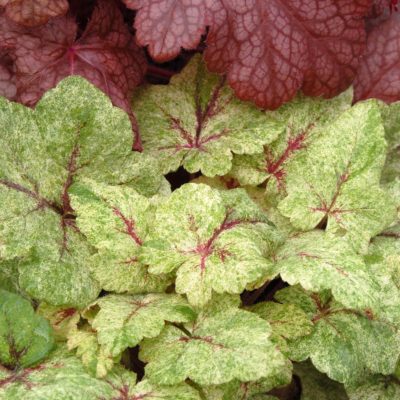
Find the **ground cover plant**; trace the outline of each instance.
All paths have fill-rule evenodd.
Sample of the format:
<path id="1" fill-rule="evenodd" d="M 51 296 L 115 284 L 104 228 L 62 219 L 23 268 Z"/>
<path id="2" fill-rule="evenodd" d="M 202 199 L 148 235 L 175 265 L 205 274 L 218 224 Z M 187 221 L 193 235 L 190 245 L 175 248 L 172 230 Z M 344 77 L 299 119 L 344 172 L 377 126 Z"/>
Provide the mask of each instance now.
<path id="1" fill-rule="evenodd" d="M 343 0 L 267 0 L 132 0 L 64 1 L 0 0 L 0 400 L 59 400 L 293 400 L 400 400 L 400 39 L 397 1 Z"/>

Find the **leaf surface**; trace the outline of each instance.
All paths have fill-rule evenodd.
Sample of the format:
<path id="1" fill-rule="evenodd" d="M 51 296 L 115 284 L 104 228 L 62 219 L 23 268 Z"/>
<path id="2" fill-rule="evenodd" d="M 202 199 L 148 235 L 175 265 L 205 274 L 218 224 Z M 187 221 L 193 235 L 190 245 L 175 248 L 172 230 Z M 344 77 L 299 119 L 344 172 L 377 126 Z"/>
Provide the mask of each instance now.
<path id="1" fill-rule="evenodd" d="M 243 189 L 231 191 L 219 191 L 202 184 L 187 184 L 172 193 L 170 197 L 157 208 L 150 235 L 143 247 L 142 260 L 149 265 L 150 273 L 168 273 L 176 270 L 176 292 L 187 295 L 190 303 L 201 306 L 210 300 L 212 292 L 223 293 L 241 293 L 247 285 L 263 277 L 274 276 L 273 265 L 268 258 L 272 250 L 280 240 L 280 236 L 268 221 L 261 210 L 252 202 Z"/>
<path id="2" fill-rule="evenodd" d="M 188 171 L 192 173 L 200 171 L 207 176 L 223 175 L 231 169 L 232 153 L 243 154 L 253 154 L 262 151 L 264 145 L 274 140 L 284 127 L 254 106 L 236 99 L 232 91 L 225 83 L 224 78 L 208 73 L 199 55 L 196 55 L 181 73 L 173 77 L 169 85 L 153 85 L 138 91 L 133 106 L 137 116 L 143 139 L 145 151 L 161 159 L 161 163 L 164 173 L 176 170 L 181 164 Z"/>
<path id="3" fill-rule="evenodd" d="M 390 197 L 379 185 L 386 152 L 386 144 L 378 104 L 372 101 L 357 104 L 340 116 L 333 124 L 326 128 L 322 136 L 308 147 L 308 151 L 291 164 L 291 169 L 287 174 L 287 196 L 279 205 L 280 212 L 287 217 L 296 228 L 302 230 L 308 230 L 327 223 L 326 231 L 348 238 L 356 250 L 364 252 L 370 239 L 394 221 L 395 217 L 395 207 Z"/>
<path id="4" fill-rule="evenodd" d="M 43 317 L 36 315 L 29 301 L 16 294 L 0 289 L 0 361 L 2 365 L 11 369 L 14 368 L 27 367 L 33 365 L 41 360 L 52 350 L 54 343 L 53 333 L 49 324 Z"/>
<path id="5" fill-rule="evenodd" d="M 369 376 L 367 381 L 365 380 L 357 385 L 353 385 L 346 389 L 350 400 L 390 400 L 400 398 L 400 386 L 397 378 L 393 376 L 381 376 L 378 375 L 374 376 Z"/>
<path id="6" fill-rule="evenodd" d="M 275 374 L 285 368 L 286 360 L 269 339 L 270 329 L 268 323 L 255 315 L 246 311 L 231 308 L 211 315 L 201 315 L 194 323 L 185 325 L 184 331 L 168 324 L 157 338 L 145 340 L 141 347 L 140 358 L 148 363 L 145 370 L 149 380 L 161 384 L 172 385 L 183 381 L 188 378 L 201 385 L 221 384 L 237 379 L 241 381 L 252 381 Z"/>

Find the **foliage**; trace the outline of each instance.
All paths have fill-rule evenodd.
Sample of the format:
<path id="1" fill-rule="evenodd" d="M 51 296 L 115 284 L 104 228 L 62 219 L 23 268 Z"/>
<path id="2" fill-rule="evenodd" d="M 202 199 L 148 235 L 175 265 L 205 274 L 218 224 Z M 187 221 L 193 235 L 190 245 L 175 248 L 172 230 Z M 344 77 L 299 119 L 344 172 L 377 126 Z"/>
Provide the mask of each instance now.
<path id="1" fill-rule="evenodd" d="M 358 0 L 282 1 L 134 0 L 101 0 L 79 7 L 75 1 L 39 2 L 0 1 L 0 111 L 0 399 L 179 400 L 272 400 L 297 397 L 304 400 L 391 399 L 399 398 L 400 360 L 400 125 L 397 81 L 388 87 L 398 72 L 396 2 Z M 148 46 L 149 55 L 162 62 L 177 56 L 182 48 L 198 51 L 168 83 L 158 81 L 136 88 L 144 77 L 148 62 L 139 46 Z M 133 43 L 132 22 L 138 45 Z M 354 89 L 345 90 L 354 80 Z"/>

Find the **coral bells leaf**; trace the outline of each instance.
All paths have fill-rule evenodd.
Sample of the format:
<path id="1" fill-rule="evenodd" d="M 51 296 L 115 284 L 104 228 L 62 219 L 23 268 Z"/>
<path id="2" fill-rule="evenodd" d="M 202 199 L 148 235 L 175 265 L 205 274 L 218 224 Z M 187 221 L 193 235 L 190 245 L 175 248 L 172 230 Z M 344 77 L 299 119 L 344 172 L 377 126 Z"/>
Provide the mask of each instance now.
<path id="1" fill-rule="evenodd" d="M 392 13 L 389 19 L 373 29 L 368 38 L 366 53 L 363 58 L 356 78 L 354 82 L 355 96 L 355 101 L 371 98 L 378 98 L 389 103 L 400 100 L 400 14 Z"/>
<path id="2" fill-rule="evenodd" d="M 7 54 L 0 49 L 0 95 L 9 99 L 12 100 L 15 98 L 16 94 L 15 75 L 14 76 L 13 65 L 12 61 Z"/>
<path id="3" fill-rule="evenodd" d="M 51 18 L 63 15 L 68 11 L 69 6 L 67 0 L 0 0 L 0 7 L 4 7 L 6 16 L 10 19 L 19 24 L 30 27 L 37 26 L 46 23 Z"/>
<path id="4" fill-rule="evenodd" d="M 281 0 L 241 0 L 237 1 L 183 0 L 176 1 L 166 0 L 125 0 L 127 6 L 139 10 L 135 23 L 138 41 L 141 45 L 148 45 L 152 56 L 158 61 L 164 61 L 178 54 L 180 47 L 193 49 L 197 47 L 202 33 L 209 27 L 205 57 L 209 69 L 215 72 L 226 73 L 230 84 L 239 98 L 253 101 L 261 107 L 274 109 L 291 99 L 300 88 L 306 95 L 333 97 L 349 86 L 355 75 L 365 44 L 365 33 L 363 17 L 370 12 L 370 0 L 314 0 L 310 1 L 292 0 L 285 2 Z"/>
<path id="5" fill-rule="evenodd" d="M 144 75 L 146 65 L 143 53 L 135 44 L 127 26 L 124 24 L 122 15 L 114 2 L 100 0 L 83 34 L 77 39 L 78 25 L 70 15 L 50 20 L 47 24 L 37 28 L 25 28 L 11 22 L 4 15 L 0 16 L 0 43 L 6 47 L 15 64 L 17 95 L 17 100 L 29 106 L 35 105 L 45 91 L 53 87 L 66 76 L 73 75 L 81 75 L 105 92 L 111 99 L 115 105 L 123 109 L 133 117 L 130 102 L 131 91 L 140 83 Z M 136 142 L 140 141 L 136 136 Z"/>

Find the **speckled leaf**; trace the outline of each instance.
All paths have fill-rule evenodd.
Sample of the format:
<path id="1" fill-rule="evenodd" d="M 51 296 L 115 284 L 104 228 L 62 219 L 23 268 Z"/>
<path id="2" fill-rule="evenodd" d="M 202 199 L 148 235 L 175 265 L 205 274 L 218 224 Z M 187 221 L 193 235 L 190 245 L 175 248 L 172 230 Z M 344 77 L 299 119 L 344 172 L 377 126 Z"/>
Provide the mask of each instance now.
<path id="1" fill-rule="evenodd" d="M 272 335 L 278 345 L 283 339 L 283 341 L 295 339 L 304 336 L 309 335 L 312 331 L 313 325 L 308 317 L 302 309 L 292 304 L 283 304 L 272 302 L 261 302 L 248 308 L 248 310 L 255 313 L 270 323 L 272 330 Z"/>
<path id="2" fill-rule="evenodd" d="M 38 362 L 42 359 L 52 350 L 54 343 L 53 334 L 50 325 L 43 317 L 35 315 L 32 305 L 27 300 L 16 294 L 0 289 L 0 363 L 6 367 L 13 368 L 28 367 Z"/>
<path id="3" fill-rule="evenodd" d="M 253 105 L 239 101 L 220 76 L 208 74 L 199 54 L 193 58 L 181 73 L 172 78 L 170 84 L 149 86 L 138 93 L 133 105 L 137 116 L 143 139 L 145 151 L 159 157 L 164 173 L 176 170 L 181 164 L 188 171 L 192 173 L 200 171 L 207 176 L 224 175 L 231 169 L 232 153 L 243 154 L 251 154 L 262 152 L 263 146 L 273 141 L 284 128 L 283 124 L 279 123 Z"/>
<path id="4" fill-rule="evenodd" d="M 56 340 L 61 342 L 66 341 L 68 336 L 71 331 L 75 329 L 79 322 L 80 318 L 80 314 L 78 310 L 74 308 L 70 307 L 58 307 L 50 305 L 46 303 L 42 302 L 38 307 L 36 311 L 40 315 L 46 318 L 49 322 L 53 329 L 54 335 Z"/>
<path id="5" fill-rule="evenodd" d="M 92 270 L 95 277 L 103 289 L 108 291 L 138 293 L 164 291 L 172 281 L 170 277 L 162 275 L 157 276 L 149 273 L 146 266 L 141 263 L 138 258 L 142 245 L 148 232 L 148 227 L 153 215 L 153 210 L 149 199 L 139 194 L 132 188 L 120 186 L 110 186 L 92 181 L 86 180 L 84 185 L 73 185 L 70 190 L 71 204 L 77 213 L 77 225 L 91 243 L 98 251 L 92 258 Z"/>
<path id="6" fill-rule="evenodd" d="M 343 306 L 335 301 L 325 293 L 321 295 L 314 293 L 302 291 L 296 287 L 291 287 L 279 291 L 275 296 L 277 300 L 283 303 L 287 302 L 298 305 L 308 314 L 314 325 L 313 332 L 308 336 L 297 339 L 291 342 L 291 358 L 300 361 L 310 358 L 315 367 L 320 371 L 327 374 L 331 379 L 344 383 L 355 382 L 364 376 L 367 372 L 389 374 L 394 372 L 400 352 L 399 343 L 399 332 L 394 326 L 384 320 L 380 320 L 367 310 L 363 313 Z"/>
<path id="7" fill-rule="evenodd" d="M 386 183 L 394 180 L 395 178 L 400 176 L 400 106 L 400 102 L 397 102 L 390 105 L 381 104 L 381 113 L 385 131 L 385 136 L 388 144 L 386 162 L 382 174 L 382 181 Z"/>
<path id="8" fill-rule="evenodd" d="M 307 362 L 303 363 L 294 364 L 294 374 L 300 378 L 302 391 L 300 400 L 348 400 L 345 389 L 344 389 L 343 385 L 329 379 L 326 375 L 321 373 L 314 368 L 311 363 Z"/>
<path id="9" fill-rule="evenodd" d="M 19 286 L 19 281 L 18 262 L 12 260 L 0 261 L 0 288 L 11 292 L 18 293 L 22 292 Z"/>
<path id="10" fill-rule="evenodd" d="M 400 384 L 399 380 L 395 377 L 390 375 L 388 376 L 377 375 L 375 376 L 370 376 L 363 382 L 353 386 L 347 388 L 347 393 L 349 397 L 349 400 L 395 400 L 400 399 Z"/>
<path id="11" fill-rule="evenodd" d="M 252 202 L 243 189 L 228 191 L 219 191 L 203 184 L 187 184 L 172 193 L 169 199 L 157 208 L 148 241 L 144 242 L 142 260 L 149 265 L 150 273 L 167 273 L 176 270 L 176 291 L 187 295 L 190 303 L 201 306 L 209 301 L 213 291 L 220 293 L 241 293 L 247 285 L 261 278 L 275 275 L 272 262 L 267 258 L 281 237 L 267 220 L 262 211 Z"/>
<path id="12" fill-rule="evenodd" d="M 178 323 L 188 322 L 194 319 L 196 315 L 184 298 L 173 294 L 149 294 L 132 296 L 126 295 L 108 295 L 97 300 L 91 307 L 99 308 L 98 312 L 90 323 L 92 327 L 97 333 L 98 342 L 104 349 L 104 351 L 114 357 L 119 356 L 126 348 L 135 346 L 145 338 L 152 338 L 157 336 L 162 330 L 166 321 Z"/>
<path id="13" fill-rule="evenodd" d="M 267 112 L 269 118 L 286 127 L 276 140 L 264 147 L 264 151 L 253 155 L 235 155 L 231 174 L 243 185 L 259 185 L 265 183 L 269 195 L 278 193 L 282 197 L 285 193 L 287 168 L 300 154 L 308 151 L 308 146 L 322 134 L 324 128 L 331 123 L 344 111 L 351 106 L 352 92 L 348 91 L 330 100 L 326 100 L 319 98 L 310 98 L 300 94 L 293 100 L 274 111 Z"/>
<path id="14" fill-rule="evenodd" d="M 134 386 L 136 379 L 134 374 L 120 368 L 108 377 L 108 381 L 95 379 L 89 374 L 85 370 L 79 359 L 62 349 L 58 349 L 52 356 L 50 360 L 34 367 L 21 370 L 10 371 L 5 369 L 0 366 L 0 398 L 10 400 L 74 400 L 78 399 L 93 400 L 110 400 L 118 398 L 124 387 L 130 384 Z"/>
<path id="15" fill-rule="evenodd" d="M 72 183 L 88 177 L 107 183 L 136 185 L 137 180 L 143 186 L 143 176 L 138 177 L 138 172 L 143 173 L 144 165 L 148 165 L 148 159 L 131 151 L 131 131 L 129 119 L 120 109 L 114 107 L 105 95 L 82 78 L 72 77 L 66 79 L 56 88 L 48 92 L 38 104 L 35 111 L 0 98 L 0 145 L 3 150 L 0 155 L 0 203 L 10 205 L 0 209 L 0 256 L 7 259 L 21 256 L 25 258 L 19 267 L 21 287 L 33 297 L 57 305 L 65 304 L 84 306 L 98 295 L 98 284 L 92 279 L 89 269 L 89 257 L 92 251 L 76 225 L 74 212 L 71 206 L 68 190 Z M 153 173 L 148 169 L 147 181 L 150 186 L 157 179 L 161 182 L 161 177 L 153 178 L 157 173 L 157 168 L 153 166 Z"/>
<path id="16" fill-rule="evenodd" d="M 365 252 L 369 239 L 393 222 L 395 215 L 395 207 L 389 196 L 379 187 L 381 172 L 385 160 L 386 146 L 379 108 L 375 100 L 357 104 L 342 114 L 340 118 L 324 130 L 324 135 L 310 145 L 307 151 L 293 163 L 287 174 L 287 196 L 279 205 L 279 210 L 290 219 L 293 225 L 300 230 L 309 230 L 326 221 L 327 231 L 347 238 L 355 248 Z"/>
<path id="17" fill-rule="evenodd" d="M 226 383 L 236 379 L 240 381 L 254 381 L 274 375 L 285 369 L 287 361 L 271 342 L 269 336 L 271 330 L 268 323 L 252 313 L 246 311 L 233 308 L 212 315 L 204 316 L 200 315 L 194 323 L 185 325 L 185 330 L 168 324 L 157 338 L 144 340 L 141 346 L 140 358 L 148 363 L 145 369 L 146 375 L 149 380 L 161 384 L 171 385 L 184 381 L 188 378 L 201 385 L 209 385 Z"/>
<path id="18" fill-rule="evenodd" d="M 282 279 L 292 285 L 300 283 L 304 289 L 318 292 L 323 290 L 330 289 L 337 300 L 347 307 L 363 310 L 368 309 L 375 310 L 379 308 L 381 300 L 379 295 L 380 287 L 374 276 L 366 267 L 362 257 L 357 254 L 345 239 L 336 237 L 321 230 L 314 231 L 291 235 L 276 253 L 277 269 L 281 275 Z"/>

